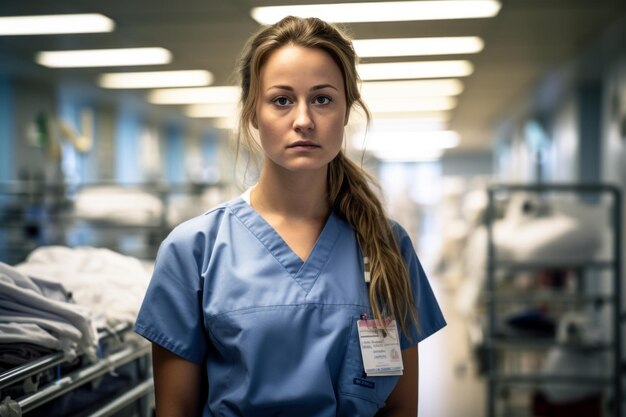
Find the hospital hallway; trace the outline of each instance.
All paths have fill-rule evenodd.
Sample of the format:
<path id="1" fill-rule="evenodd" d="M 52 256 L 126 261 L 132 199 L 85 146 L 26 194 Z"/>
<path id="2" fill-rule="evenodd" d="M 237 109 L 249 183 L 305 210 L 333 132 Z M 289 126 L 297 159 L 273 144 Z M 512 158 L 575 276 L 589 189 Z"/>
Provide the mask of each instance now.
<path id="1" fill-rule="evenodd" d="M 417 307 L 429 332 L 419 343 L 419 417 L 626 417 L 626 0 L 12 0 L 0 0 L 0 417 L 154 417 L 156 405 L 151 343 L 204 368 L 202 390 L 205 414 L 262 416 L 261 410 L 307 417 L 326 406 L 325 416 L 342 415 L 343 407 L 371 417 L 387 401 L 401 370 L 400 351 L 410 345 L 408 338 L 386 343 L 376 339 L 388 331 L 361 334 L 363 316 L 385 314 L 385 306 Z M 312 35 L 316 42 L 256 43 L 249 41 L 292 26 L 300 28 L 288 36 Z M 386 220 L 392 220 L 400 252 L 411 273 L 404 281 L 399 254 L 389 250 Z M 391 283 L 379 310 L 374 302 L 381 279 Z"/>

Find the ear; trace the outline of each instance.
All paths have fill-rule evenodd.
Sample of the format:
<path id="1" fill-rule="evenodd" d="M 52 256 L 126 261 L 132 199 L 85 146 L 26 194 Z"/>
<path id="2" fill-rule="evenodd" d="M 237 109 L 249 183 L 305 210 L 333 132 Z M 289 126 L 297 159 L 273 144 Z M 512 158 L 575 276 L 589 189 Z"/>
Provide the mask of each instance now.
<path id="1" fill-rule="evenodd" d="M 344 126 L 346 126 L 348 124 L 349 120 L 350 112 L 350 108 L 347 108 L 346 110 L 344 122 Z"/>

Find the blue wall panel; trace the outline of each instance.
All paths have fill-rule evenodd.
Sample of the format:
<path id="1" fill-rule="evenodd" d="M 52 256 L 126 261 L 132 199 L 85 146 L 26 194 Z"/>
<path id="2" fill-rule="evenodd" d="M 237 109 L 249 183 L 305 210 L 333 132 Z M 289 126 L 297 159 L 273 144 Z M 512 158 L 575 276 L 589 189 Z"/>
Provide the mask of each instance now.
<path id="1" fill-rule="evenodd" d="M 14 162 L 15 156 L 13 147 L 15 139 L 13 136 L 13 116 L 14 112 L 13 105 L 13 91 L 11 81 L 8 77 L 0 75 L 0 180 L 4 181 L 18 178 L 15 172 Z"/>
<path id="2" fill-rule="evenodd" d="M 135 108 L 130 105 L 122 105 L 119 110 L 117 118 L 117 124 L 115 134 L 115 177 L 118 182 L 123 183 L 137 183 L 142 181 L 141 171 L 139 159 L 141 126 L 140 116 Z"/>
<path id="3" fill-rule="evenodd" d="M 165 175 L 166 181 L 173 183 L 181 183 L 186 180 L 185 163 L 185 157 L 184 134 L 182 127 L 177 125 L 168 125 L 165 129 L 165 135 L 164 139 L 165 143 L 165 150 L 164 154 L 165 164 Z"/>

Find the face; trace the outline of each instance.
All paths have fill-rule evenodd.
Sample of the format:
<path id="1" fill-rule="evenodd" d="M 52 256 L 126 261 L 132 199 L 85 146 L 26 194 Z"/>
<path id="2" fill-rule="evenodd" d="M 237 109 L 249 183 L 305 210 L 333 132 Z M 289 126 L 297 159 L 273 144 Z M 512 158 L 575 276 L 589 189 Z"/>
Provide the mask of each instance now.
<path id="1" fill-rule="evenodd" d="M 328 164 L 340 151 L 343 138 L 344 127 L 347 122 L 346 99 L 341 71 L 330 55 L 319 49 L 288 45 L 272 52 L 261 69 L 260 78 L 260 93 L 253 125 L 258 129 L 260 140 L 265 156 L 265 169 L 281 169 L 293 172 L 325 170 Z"/>

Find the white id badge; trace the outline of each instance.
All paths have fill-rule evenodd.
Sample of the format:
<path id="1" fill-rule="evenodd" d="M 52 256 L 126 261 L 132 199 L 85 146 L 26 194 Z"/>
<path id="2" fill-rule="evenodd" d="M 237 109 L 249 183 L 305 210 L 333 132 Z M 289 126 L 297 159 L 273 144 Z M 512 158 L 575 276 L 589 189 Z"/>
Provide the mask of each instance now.
<path id="1" fill-rule="evenodd" d="M 384 337 L 378 330 L 377 325 L 375 320 L 367 320 L 363 319 L 358 321 L 358 328 L 359 338 L 364 368 L 367 376 L 378 376 L 403 375 L 403 367 L 401 351 L 397 326 L 395 320 L 386 320 L 384 323 L 385 328 Z"/>

